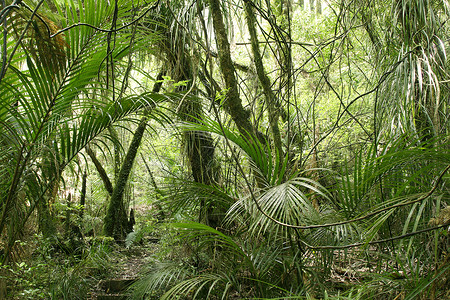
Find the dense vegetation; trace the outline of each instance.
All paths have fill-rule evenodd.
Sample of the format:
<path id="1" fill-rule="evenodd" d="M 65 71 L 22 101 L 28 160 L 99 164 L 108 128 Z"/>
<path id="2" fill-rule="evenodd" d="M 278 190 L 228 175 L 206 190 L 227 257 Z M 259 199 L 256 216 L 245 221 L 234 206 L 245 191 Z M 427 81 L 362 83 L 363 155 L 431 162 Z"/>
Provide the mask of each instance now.
<path id="1" fill-rule="evenodd" d="M 1 0 L 0 139 L 0 299 L 85 299 L 92 296 L 96 283 L 121 267 L 130 255 L 145 256 L 144 266 L 128 295 L 135 299 L 450 299 L 450 127 L 449 26 L 450 6 L 446 0 L 298 0 L 229 0 L 113 0 Z"/>

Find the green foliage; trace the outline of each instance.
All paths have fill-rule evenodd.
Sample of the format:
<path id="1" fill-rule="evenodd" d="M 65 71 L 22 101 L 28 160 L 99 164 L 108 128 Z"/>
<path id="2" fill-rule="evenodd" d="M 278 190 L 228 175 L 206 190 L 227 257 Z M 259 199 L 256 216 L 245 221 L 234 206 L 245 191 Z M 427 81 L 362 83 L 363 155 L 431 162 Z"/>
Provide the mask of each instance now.
<path id="1" fill-rule="evenodd" d="M 60 245 L 61 249 L 56 249 L 55 244 L 51 241 L 46 240 L 41 237 L 36 245 L 33 246 L 34 252 L 31 259 L 10 265 L 2 265 L 0 268 L 1 279 L 8 285 L 7 296 L 14 299 L 85 299 L 95 282 L 110 273 L 113 265 L 109 261 L 115 245 L 113 238 L 98 238 L 94 239 L 88 244 L 84 245 L 83 250 L 79 256 L 64 256 L 63 245 Z M 27 243 L 23 242 L 21 247 L 32 246 Z"/>
<path id="2" fill-rule="evenodd" d="M 150 236 L 154 238 L 160 234 L 163 230 L 161 227 L 161 225 L 157 224 L 158 219 L 147 219 L 146 217 L 145 223 L 144 221 L 142 225 L 136 227 L 133 232 L 130 232 L 127 236 L 125 240 L 125 246 L 128 248 L 132 247 L 133 245 L 137 245 L 141 244 L 144 240 L 145 237 Z"/>
<path id="3" fill-rule="evenodd" d="M 9 296 L 13 297 L 17 297 L 21 299 L 47 299 L 49 295 L 48 289 L 46 291 L 46 286 L 49 282 L 47 274 L 46 274 L 50 265 L 46 263 L 39 263 L 30 265 L 25 262 L 21 262 L 11 266 L 1 265 L 0 268 L 1 280 L 7 283 L 8 286 L 13 287 L 9 292 Z"/>
<path id="4" fill-rule="evenodd" d="M 85 299 L 88 295 L 90 287 L 88 282 L 84 276 L 75 270 L 70 269 L 65 270 L 57 284 L 52 288 L 51 293 L 51 299 Z"/>
<path id="5" fill-rule="evenodd" d="M 134 287 L 135 298 L 194 299 L 438 299 L 448 297 L 448 218 L 443 217 L 449 206 L 449 154 L 448 3 L 436 0 L 346 1 L 275 1 L 238 3 L 220 2 L 214 11 L 208 6 L 215 1 L 198 1 L 188 6 L 182 1 L 57 1 L 46 1 L 31 20 L 36 1 L 1 8 L 2 29 L 0 91 L 0 222 L 1 278 L 16 289 L 0 288 L 0 294 L 27 299 L 85 299 L 96 280 L 112 273 L 111 256 L 120 257 L 114 239 L 99 236 L 109 198 L 83 150 L 89 143 L 102 153 L 97 158 L 112 183 L 123 187 L 122 198 L 109 207 L 132 205 L 141 216 L 134 231 L 125 240 L 126 251 L 148 246 L 146 236 L 161 238 L 147 271 Z M 270 72 L 256 76 L 254 63 L 249 59 L 245 28 L 231 24 L 241 23 L 246 4 L 256 13 L 255 31 L 263 65 L 257 69 Z M 151 135 L 141 127 L 141 161 L 123 155 L 140 116 L 149 124 Z M 273 103 L 264 103 L 260 87 L 274 94 Z M 221 9 L 227 23 L 213 22 L 212 15 Z M 147 210 L 164 211 L 166 220 L 154 219 Z M 124 160 L 130 175 L 119 179 L 119 167 Z M 80 182 L 84 173 L 88 175 L 81 206 Z M 311 10 L 312 2 L 324 4 L 322 15 Z M 167 93 L 160 95 L 148 91 L 150 82 Z M 234 75 L 233 86 L 223 87 L 222 79 Z M 218 25 L 227 26 L 225 35 L 215 34 Z M 231 51 L 231 61 L 224 65 L 223 52 Z M 77 226 L 81 234 L 75 239 L 69 232 Z M 185 123 L 172 127 L 173 119 L 181 117 Z M 271 129 L 280 126 L 281 141 Z M 111 214 L 107 228 L 119 220 Z M 239 116 L 231 103 L 242 105 Z M 177 108 L 175 113 L 163 107 Z"/>
<path id="6" fill-rule="evenodd" d="M 23 70 L 16 65 L 11 65 L 1 83 L 2 93 L 0 97 L 0 121 L 7 130 L 2 130 L 0 139 L 3 144 L 0 152 L 3 179 L 0 197 L 3 207 L 0 222 L 0 232 L 8 228 L 9 248 L 28 220 L 15 211 L 16 207 L 25 210 L 48 206 L 53 189 L 58 186 L 62 172 L 89 142 L 99 136 L 112 124 L 144 108 L 150 112 L 157 102 L 166 101 L 166 97 L 146 92 L 140 95 L 123 96 L 116 100 L 117 89 L 113 89 L 114 85 L 103 88 L 104 84 L 98 77 L 99 72 L 109 70 L 103 62 L 108 56 L 112 60 L 121 60 L 127 52 L 129 33 L 125 33 L 116 39 L 114 50 L 110 52 L 110 44 L 106 35 L 87 26 L 73 26 L 65 36 L 64 43 L 68 45 L 64 58 L 64 64 L 59 65 L 56 73 L 49 69 L 45 62 L 25 56 Z M 80 22 L 99 26 L 114 13 L 111 5 L 106 7 L 102 1 L 88 1 L 82 4 L 73 2 L 68 3 L 58 8 L 66 13 L 62 26 L 69 26 Z M 42 229 L 48 227 L 47 235 L 53 235 L 52 223 L 46 215 L 39 211 Z M 125 11 L 128 7 L 126 3 L 119 2 L 121 11 Z M 79 15 L 70 12 L 80 11 Z M 31 204 L 26 208 L 25 203 Z M 30 212 L 22 215 L 29 216 Z"/>
<path id="7" fill-rule="evenodd" d="M 261 296 L 265 298 L 280 296 L 304 299 L 308 293 L 318 293 L 326 297 L 331 287 L 317 284 L 323 281 L 323 275 L 329 272 L 334 261 L 333 252 L 325 248 L 333 244 L 338 248 L 359 240 L 364 245 L 378 239 L 400 235 L 417 230 L 430 219 L 432 208 L 439 205 L 440 196 L 413 202 L 425 194 L 418 192 L 430 187 L 429 183 L 434 177 L 426 179 L 433 170 L 440 170 L 450 163 L 446 146 L 430 148 L 430 141 L 424 142 L 407 136 L 393 140 L 380 147 L 373 146 L 361 152 L 341 170 L 333 190 L 329 192 L 319 183 L 309 178 L 294 176 L 286 178 L 285 167 L 276 168 L 286 163 L 282 158 L 273 155 L 269 147 L 255 139 L 243 137 L 211 119 L 200 124 L 186 124 L 182 127 L 187 130 L 204 130 L 218 135 L 232 142 L 247 156 L 251 168 L 262 183 L 263 188 L 248 186 L 254 194 L 243 194 L 232 204 L 234 197 L 219 188 L 183 181 L 167 195 L 168 203 L 177 211 L 184 211 L 187 218 L 191 218 L 202 201 L 231 204 L 223 229 L 220 231 L 199 223 L 173 224 L 177 228 L 182 228 L 177 238 L 189 245 L 196 272 L 181 278 L 174 275 L 166 285 L 171 287 L 164 296 L 172 297 L 190 294 L 196 297 L 227 297 L 234 293 L 255 297 Z M 408 291 L 415 286 L 412 282 L 423 275 L 424 269 L 406 262 L 415 260 L 415 237 L 411 237 L 406 245 L 401 238 L 393 247 L 394 254 L 400 248 L 398 256 L 383 258 L 383 262 L 388 264 L 394 260 L 402 269 L 402 273 L 413 272 L 415 277 L 410 278 L 411 284 L 401 284 L 382 275 L 374 275 L 373 281 L 367 279 L 361 288 L 351 288 L 335 299 L 375 297 L 378 287 L 375 282 L 383 280 L 389 283 L 383 295 L 396 295 L 394 289 Z M 148 277 L 140 283 L 140 289 L 146 286 L 154 286 L 152 282 L 163 282 L 167 275 L 159 269 L 154 269 Z M 303 232 L 285 228 L 274 220 L 293 226 L 313 226 Z M 320 197 L 322 210 L 318 211 L 310 204 L 313 193 Z M 395 226 L 391 221 L 395 217 L 405 216 L 405 223 Z M 211 252 L 215 259 L 211 260 L 202 256 L 206 252 Z M 304 250 L 303 246 L 310 247 L 318 246 L 318 250 Z M 350 257 L 360 257 L 356 252 L 349 252 Z M 315 228 L 317 224 L 338 223 Z M 175 263 L 171 272 L 180 272 Z M 290 274 L 291 278 L 287 283 L 282 279 Z M 280 248 L 271 248 L 275 245 L 285 245 Z M 344 222 L 353 218 L 359 218 L 352 222 Z M 249 281 L 256 290 L 249 289 Z M 176 284 L 172 281 L 176 278 L 180 281 Z M 375 252 L 369 255 L 381 255 Z"/>

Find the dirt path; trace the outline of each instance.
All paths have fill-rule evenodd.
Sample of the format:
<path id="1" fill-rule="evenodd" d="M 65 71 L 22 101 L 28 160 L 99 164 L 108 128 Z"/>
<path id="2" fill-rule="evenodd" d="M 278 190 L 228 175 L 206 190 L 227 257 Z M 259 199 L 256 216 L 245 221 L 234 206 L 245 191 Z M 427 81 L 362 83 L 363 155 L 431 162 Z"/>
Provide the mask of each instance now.
<path id="1" fill-rule="evenodd" d="M 134 246 L 128 249 L 124 248 L 119 249 L 112 254 L 111 259 L 112 267 L 111 272 L 107 278 L 100 280 L 91 293 L 90 300 L 117 299 L 127 299 L 127 288 L 134 282 L 139 279 L 140 273 L 153 259 L 153 256 L 156 252 L 159 246 L 155 243 L 147 243 L 144 245 L 140 245 Z"/>

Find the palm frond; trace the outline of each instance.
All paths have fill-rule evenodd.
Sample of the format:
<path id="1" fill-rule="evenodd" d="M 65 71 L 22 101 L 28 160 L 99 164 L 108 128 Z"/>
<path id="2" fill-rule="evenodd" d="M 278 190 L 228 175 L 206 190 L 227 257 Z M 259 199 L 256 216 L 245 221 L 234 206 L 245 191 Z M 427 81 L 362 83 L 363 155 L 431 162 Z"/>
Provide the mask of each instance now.
<path id="1" fill-rule="evenodd" d="M 86 145 L 112 124 L 142 109 L 150 116 L 165 118 L 164 113 L 156 108 L 157 104 L 169 98 L 164 96 L 148 93 L 137 95 L 117 97 L 119 86 L 102 82 L 99 74 L 111 72 L 114 62 L 122 59 L 129 49 L 129 33 L 125 31 L 117 33 L 113 40 L 103 32 L 92 27 L 104 28 L 114 19 L 114 5 L 108 5 L 103 1 L 88 0 L 75 2 L 69 1 L 59 7 L 60 13 L 65 15 L 62 25 L 67 28 L 61 33 L 50 30 L 44 18 L 30 20 L 38 25 L 27 29 L 33 31 L 32 36 L 39 34 L 46 40 L 54 38 L 59 46 L 62 42 L 65 46 L 64 63 L 59 61 L 57 66 L 49 65 L 50 60 L 43 61 L 30 50 L 43 51 L 42 44 L 27 43 L 27 36 L 23 44 L 24 58 L 14 60 L 0 84 L 1 93 L 0 98 L 0 123 L 6 130 L 0 131 L 0 141 L 8 145 L 2 149 L 0 164 L 6 187 L 0 192 L 1 213 L 0 220 L 0 233 L 3 233 L 6 223 L 14 214 L 11 210 L 15 201 L 30 202 L 29 211 L 17 225 L 15 232 L 19 232 L 36 205 L 48 201 L 61 177 L 62 171 Z M 129 1 L 118 1 L 118 11 L 125 14 L 117 16 L 127 20 L 130 7 Z M 24 198 L 17 197 L 22 192 L 28 196 Z M 14 235 L 7 235 L 11 241 L 15 239 Z"/>
<path id="2" fill-rule="evenodd" d="M 204 245 L 213 245 L 216 243 L 220 243 L 221 246 L 225 247 L 232 253 L 244 259 L 248 260 L 250 259 L 247 255 L 242 249 L 240 245 L 235 242 L 231 237 L 209 226 L 199 223 L 193 222 L 188 223 L 174 223 L 170 225 L 176 228 L 182 229 L 179 231 L 184 240 L 196 241 L 197 237 L 202 237 L 200 243 Z M 203 245 L 198 245 L 199 248 Z"/>
<path id="3" fill-rule="evenodd" d="M 288 157 L 282 157 L 280 153 L 276 152 L 274 154 L 269 142 L 263 143 L 258 139 L 252 136 L 245 137 L 229 128 L 225 128 L 219 123 L 209 118 L 204 118 L 196 123 L 183 124 L 182 127 L 187 130 L 191 130 L 204 131 L 216 134 L 230 141 L 239 147 L 247 156 L 250 160 L 251 166 L 261 183 L 267 186 L 279 184 L 285 180 L 287 175 L 287 167 Z M 292 177 L 296 175 L 295 173 Z"/>
<path id="4" fill-rule="evenodd" d="M 222 190 L 218 187 L 183 179 L 172 178 L 164 193 L 166 194 L 165 199 L 162 200 L 167 203 L 168 209 L 174 214 L 182 213 L 189 216 L 189 213 L 201 208 L 203 206 L 209 207 L 211 206 L 220 207 L 226 210 L 234 203 L 235 199 Z"/>
<path id="5" fill-rule="evenodd" d="M 316 223 L 320 218 L 320 214 L 313 205 L 310 198 L 310 193 L 313 191 L 325 199 L 329 198 L 328 197 L 326 190 L 316 182 L 308 178 L 297 177 L 275 186 L 273 186 L 262 191 L 256 200 L 263 211 L 272 218 L 284 223 L 294 225 L 303 225 Z M 258 210 L 255 205 L 254 200 L 249 197 L 243 197 L 232 206 L 228 213 L 229 221 L 235 220 L 239 213 L 248 213 L 251 219 L 250 224 L 250 231 L 259 234 L 277 231 L 279 230 L 284 231 L 280 226 L 267 217 Z"/>
<path id="6" fill-rule="evenodd" d="M 162 296 L 161 299 L 173 299 L 177 297 L 193 293 L 192 299 L 209 299 L 215 295 L 215 288 L 217 288 L 224 284 L 224 278 L 216 274 L 205 274 L 203 275 L 199 275 L 185 280 L 179 283 L 173 287 Z M 227 293 L 227 289 L 222 287 L 223 291 L 222 290 L 220 299 L 226 299 Z"/>
<path id="7" fill-rule="evenodd" d="M 163 291 L 170 287 L 175 285 L 186 278 L 192 275 L 192 270 L 189 266 L 180 264 L 179 262 L 166 262 L 164 263 L 158 263 L 148 270 L 131 288 L 133 291 L 133 299 L 142 299 L 145 297 L 157 295 L 161 295 Z"/>

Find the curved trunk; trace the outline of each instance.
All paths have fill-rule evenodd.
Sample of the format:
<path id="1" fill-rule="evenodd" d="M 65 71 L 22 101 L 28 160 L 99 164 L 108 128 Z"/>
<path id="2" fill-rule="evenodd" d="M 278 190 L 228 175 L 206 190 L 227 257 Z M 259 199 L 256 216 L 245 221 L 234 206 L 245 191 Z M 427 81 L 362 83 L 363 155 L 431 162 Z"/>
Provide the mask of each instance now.
<path id="1" fill-rule="evenodd" d="M 115 186 L 111 194 L 111 199 L 107 210 L 107 214 L 104 221 L 104 231 L 105 235 L 113 237 L 117 241 L 124 240 L 127 234 L 132 231 L 132 225 L 130 230 L 130 224 L 134 218 L 134 214 L 130 213 L 130 223 L 128 220 L 123 199 L 126 186 L 128 182 L 129 175 L 131 174 L 133 164 L 137 154 L 138 149 L 141 143 L 148 121 L 148 117 L 144 116 L 136 129 L 128 150 L 116 179 Z M 156 82 L 152 90 L 153 93 L 158 93 L 161 88 L 161 82 Z M 162 79 L 163 73 L 159 73 L 158 79 Z"/>
<path id="2" fill-rule="evenodd" d="M 220 69 L 224 79 L 227 91 L 226 97 L 227 95 L 226 101 L 224 101 L 224 107 L 226 111 L 231 117 L 235 123 L 242 135 L 247 136 L 251 135 L 253 132 L 253 127 L 249 119 L 250 113 L 244 109 L 239 95 L 237 81 L 235 75 L 235 69 L 232 62 L 230 50 L 230 46 L 224 24 L 220 2 L 219 0 L 209 0 L 217 46 Z"/>
<path id="3" fill-rule="evenodd" d="M 113 186 L 105 170 L 93 151 L 89 146 L 86 146 L 86 151 L 89 156 L 94 164 L 98 172 L 100 177 L 102 180 L 107 191 L 110 196 L 113 194 Z"/>
<path id="4" fill-rule="evenodd" d="M 259 47 L 259 42 L 257 36 L 255 25 L 256 21 L 252 6 L 248 1 L 244 1 L 244 4 L 247 17 L 247 21 L 248 29 L 250 34 L 251 44 L 253 55 L 255 65 L 258 77 L 264 92 L 267 108 L 268 106 L 268 115 L 270 127 L 271 128 L 274 145 L 281 158 L 283 155 L 281 137 L 278 122 L 279 117 L 276 106 L 276 101 L 275 96 L 271 88 L 271 83 L 269 78 L 265 72 Z"/>
<path id="5" fill-rule="evenodd" d="M 107 214 L 104 221 L 104 231 L 105 235 L 113 237 L 118 241 L 122 240 L 126 237 L 128 225 L 127 215 L 123 201 L 123 197 L 125 189 L 137 152 L 142 140 L 147 124 L 148 118 L 143 116 L 135 132 L 127 153 L 125 157 L 115 185 L 107 211 Z"/>

